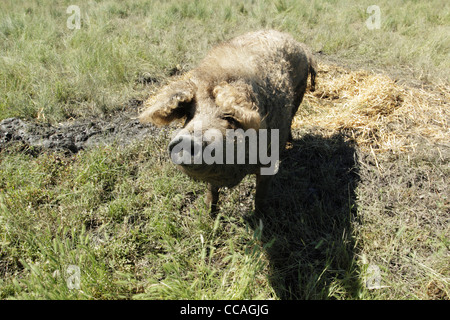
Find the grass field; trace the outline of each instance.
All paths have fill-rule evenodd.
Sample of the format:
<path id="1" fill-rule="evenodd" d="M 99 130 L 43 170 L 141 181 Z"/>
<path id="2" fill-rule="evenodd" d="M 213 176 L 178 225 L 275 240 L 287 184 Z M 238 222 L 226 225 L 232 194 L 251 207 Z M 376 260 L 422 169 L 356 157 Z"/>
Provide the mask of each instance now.
<path id="1" fill-rule="evenodd" d="M 247 31 L 271 27 L 288 33 L 310 46 L 319 62 L 317 92 L 307 94 L 294 122 L 294 140 L 287 148 L 274 184 L 269 212 L 259 217 L 253 213 L 254 179 L 248 176 L 237 188 L 223 191 L 220 215 L 211 217 L 204 204 L 205 185 L 191 180 L 174 168 L 166 153 L 167 132 L 125 146 L 116 144 L 94 147 L 70 155 L 59 152 L 37 152 L 17 144 L 0 149 L 0 299 L 450 299 L 450 206 L 448 189 L 450 148 L 449 114 L 450 86 L 450 6 L 447 1 L 324 1 L 203 1 L 1 1 L 0 2 L 0 120 L 12 117 L 53 124 L 70 119 L 85 117 L 99 118 L 128 109 L 131 101 L 141 101 L 174 74 L 191 70 L 213 45 Z M 380 7 L 380 29 L 369 29 L 366 24 L 370 4 Z M 74 13 L 65 11 L 73 4 L 81 10 L 80 28 L 72 29 Z"/>

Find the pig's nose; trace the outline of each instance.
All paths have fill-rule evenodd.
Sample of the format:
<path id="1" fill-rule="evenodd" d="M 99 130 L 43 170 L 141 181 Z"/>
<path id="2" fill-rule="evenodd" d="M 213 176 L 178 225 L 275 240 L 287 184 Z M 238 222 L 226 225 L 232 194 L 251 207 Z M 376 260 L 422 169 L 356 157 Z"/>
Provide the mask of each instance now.
<path id="1" fill-rule="evenodd" d="M 171 156 L 172 160 L 176 160 L 175 162 L 179 164 L 193 164 L 192 157 L 199 156 L 202 150 L 202 146 L 201 141 L 197 141 L 193 136 L 189 135 L 179 135 L 170 142 L 168 146 L 168 150 Z"/>
<path id="2" fill-rule="evenodd" d="M 176 136 L 174 139 L 169 142 L 168 149 L 169 153 L 172 153 L 173 150 L 178 144 L 183 142 L 183 136 Z"/>
<path id="3" fill-rule="evenodd" d="M 194 155 L 194 150 L 200 150 L 201 148 L 201 144 L 197 143 L 195 138 L 190 135 L 180 135 L 176 137 L 171 141 L 170 142 L 168 148 L 170 152 L 174 151 L 174 148 L 176 153 L 182 150 L 188 152 L 192 155 Z M 175 147 L 178 146 L 177 150 Z"/>

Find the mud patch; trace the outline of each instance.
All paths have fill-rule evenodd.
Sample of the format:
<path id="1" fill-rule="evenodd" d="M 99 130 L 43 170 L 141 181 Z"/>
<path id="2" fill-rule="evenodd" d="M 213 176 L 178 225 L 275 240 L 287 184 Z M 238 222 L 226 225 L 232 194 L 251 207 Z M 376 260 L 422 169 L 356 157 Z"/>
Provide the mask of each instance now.
<path id="1" fill-rule="evenodd" d="M 8 118 L 0 122 L 0 151 L 6 147 L 18 143 L 27 147 L 31 147 L 39 151 L 59 151 L 67 153 L 76 153 L 81 150 L 95 146 L 109 144 L 127 145 L 137 140 L 141 140 L 150 136 L 158 136 L 168 134 L 171 128 L 158 128 L 150 124 L 141 124 L 137 118 L 138 113 L 135 110 L 118 113 L 104 118 L 87 118 L 68 121 L 54 125 L 38 123 L 17 118 Z"/>

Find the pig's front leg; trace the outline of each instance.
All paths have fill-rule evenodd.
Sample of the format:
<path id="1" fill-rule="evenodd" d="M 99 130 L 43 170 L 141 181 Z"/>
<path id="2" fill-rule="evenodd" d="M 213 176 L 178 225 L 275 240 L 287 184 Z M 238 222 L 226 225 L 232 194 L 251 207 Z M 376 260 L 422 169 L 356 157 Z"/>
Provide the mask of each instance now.
<path id="1" fill-rule="evenodd" d="M 209 206 L 211 213 L 217 212 L 218 211 L 217 202 L 218 204 L 219 194 L 219 187 L 214 186 L 208 182 L 207 187 L 206 200 L 206 204 Z"/>
<path id="2" fill-rule="evenodd" d="M 256 174 L 256 185 L 255 206 L 255 211 L 261 213 L 263 213 L 266 209 L 267 203 L 266 199 L 268 195 L 268 191 L 270 187 L 272 180 L 273 176 L 271 175 L 264 175 Z"/>

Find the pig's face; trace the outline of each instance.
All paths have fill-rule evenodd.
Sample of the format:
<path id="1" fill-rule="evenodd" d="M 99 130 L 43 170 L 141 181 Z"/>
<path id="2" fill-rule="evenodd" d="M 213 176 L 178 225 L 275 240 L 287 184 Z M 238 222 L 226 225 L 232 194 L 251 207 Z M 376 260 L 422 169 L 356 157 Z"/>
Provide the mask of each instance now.
<path id="1" fill-rule="evenodd" d="M 217 186 L 226 186 L 231 187 L 239 183 L 244 176 L 256 170 L 256 163 L 249 164 L 249 148 L 250 136 L 245 142 L 245 134 L 254 133 L 254 141 L 257 131 L 253 128 L 247 128 L 235 114 L 224 110 L 211 99 L 193 103 L 186 107 L 186 117 L 184 127 L 174 135 L 168 146 L 169 154 L 173 162 L 179 166 L 180 170 L 195 179 L 205 181 Z"/>
<path id="2" fill-rule="evenodd" d="M 142 114 L 140 118 L 158 124 L 163 124 L 179 119 L 185 122 L 183 128 L 174 135 L 168 146 L 168 150 L 172 161 L 178 165 L 180 169 L 192 178 L 208 182 L 217 186 L 233 186 L 240 182 L 244 176 L 257 170 L 257 165 L 255 161 L 250 161 L 249 157 L 252 152 L 250 146 L 257 144 L 256 136 L 261 120 L 259 113 L 248 92 L 240 90 L 239 86 L 232 86 L 227 83 L 219 84 L 209 93 L 199 93 L 195 85 L 187 81 L 183 81 L 177 86 L 173 85 L 165 88 L 150 101 L 150 108 Z M 241 145 L 245 140 L 245 146 Z"/>

